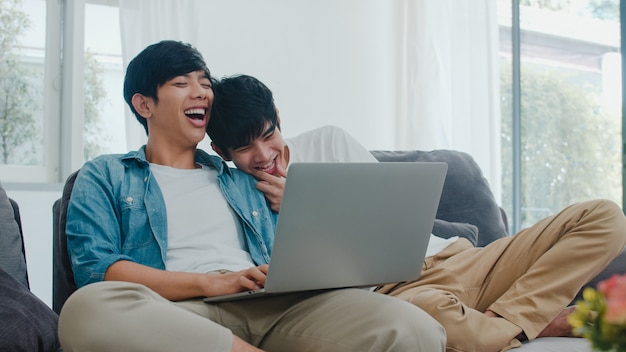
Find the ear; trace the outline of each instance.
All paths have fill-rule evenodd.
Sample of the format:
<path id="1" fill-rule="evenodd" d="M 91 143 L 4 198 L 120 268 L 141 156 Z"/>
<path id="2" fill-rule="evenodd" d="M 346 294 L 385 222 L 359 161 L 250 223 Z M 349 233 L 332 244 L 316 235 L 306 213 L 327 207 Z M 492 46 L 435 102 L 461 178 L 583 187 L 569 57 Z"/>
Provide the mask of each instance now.
<path id="1" fill-rule="evenodd" d="M 231 161 L 231 159 L 227 157 L 225 153 L 213 142 L 211 142 L 211 146 L 214 151 L 223 159 L 226 161 Z"/>
<path id="2" fill-rule="evenodd" d="M 152 116 L 152 99 L 148 97 L 143 96 L 142 94 L 137 93 L 132 96 L 131 102 L 134 108 L 138 114 L 147 119 Z"/>

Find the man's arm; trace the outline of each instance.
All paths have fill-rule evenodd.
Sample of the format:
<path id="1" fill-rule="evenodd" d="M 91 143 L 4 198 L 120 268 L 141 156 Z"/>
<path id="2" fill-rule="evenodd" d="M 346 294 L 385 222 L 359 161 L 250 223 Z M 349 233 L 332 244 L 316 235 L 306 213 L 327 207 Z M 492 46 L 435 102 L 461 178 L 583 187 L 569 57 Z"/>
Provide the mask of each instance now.
<path id="1" fill-rule="evenodd" d="M 123 260 L 116 262 L 109 267 L 105 275 L 105 280 L 133 282 L 145 285 L 166 299 L 174 301 L 203 296 L 213 296 L 232 293 L 260 288 L 264 286 L 267 273 L 268 265 L 264 265 L 237 272 L 231 272 L 223 274 L 209 273 L 204 274 L 183 272 L 173 272 L 153 268 L 133 262 Z"/>

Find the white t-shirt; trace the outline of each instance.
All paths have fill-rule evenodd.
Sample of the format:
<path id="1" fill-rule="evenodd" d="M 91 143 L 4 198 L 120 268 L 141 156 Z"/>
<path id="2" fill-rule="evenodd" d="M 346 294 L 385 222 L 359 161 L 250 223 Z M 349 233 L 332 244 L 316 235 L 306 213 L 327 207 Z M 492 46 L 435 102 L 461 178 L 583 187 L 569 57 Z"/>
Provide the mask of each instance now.
<path id="1" fill-rule="evenodd" d="M 286 138 L 285 141 L 290 151 L 289 164 L 296 162 L 377 162 L 377 160 L 370 152 L 351 136 L 341 128 L 334 126 L 327 126 L 309 131 L 292 138 Z M 457 236 L 446 239 L 431 234 L 426 256 L 431 256 L 437 254 L 450 244 L 458 239 Z"/>
<path id="2" fill-rule="evenodd" d="M 245 249 L 244 235 L 238 218 L 226 200 L 218 185 L 217 171 L 206 166 L 196 169 L 178 169 L 161 165 L 149 164 L 163 194 L 167 215 L 168 246 L 166 254 L 166 270 L 173 271 L 203 273 L 223 269 L 234 271 L 242 270 L 255 266 L 249 254 Z"/>
<path id="3" fill-rule="evenodd" d="M 289 149 L 289 164 L 297 162 L 377 162 L 376 158 L 364 147 L 351 136 L 342 129 L 335 126 L 326 126 L 309 131 L 292 138 L 284 139 Z"/>

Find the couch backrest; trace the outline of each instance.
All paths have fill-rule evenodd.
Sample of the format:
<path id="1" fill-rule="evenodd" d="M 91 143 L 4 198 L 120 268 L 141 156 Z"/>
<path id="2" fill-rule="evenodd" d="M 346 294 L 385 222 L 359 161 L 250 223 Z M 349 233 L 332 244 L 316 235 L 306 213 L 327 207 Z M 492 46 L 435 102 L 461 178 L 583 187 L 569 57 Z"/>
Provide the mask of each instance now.
<path id="1" fill-rule="evenodd" d="M 497 203 L 487 181 L 484 177 L 482 171 L 476 162 L 469 154 L 459 151 L 440 149 L 442 150 L 424 151 L 413 150 L 407 151 L 372 151 L 373 155 L 380 161 L 409 161 L 420 162 L 442 161 L 448 163 L 448 169 L 436 218 L 452 222 L 474 224 L 478 229 L 478 241 L 477 246 L 484 246 L 494 240 L 508 235 L 506 215 Z"/>
<path id="2" fill-rule="evenodd" d="M 67 299 L 77 288 L 75 283 L 67 248 L 67 240 L 65 230 L 67 209 L 71 193 L 78 171 L 74 171 L 67 179 L 65 183 L 61 198 L 57 199 L 53 205 L 53 301 L 53 310 L 58 314 Z"/>

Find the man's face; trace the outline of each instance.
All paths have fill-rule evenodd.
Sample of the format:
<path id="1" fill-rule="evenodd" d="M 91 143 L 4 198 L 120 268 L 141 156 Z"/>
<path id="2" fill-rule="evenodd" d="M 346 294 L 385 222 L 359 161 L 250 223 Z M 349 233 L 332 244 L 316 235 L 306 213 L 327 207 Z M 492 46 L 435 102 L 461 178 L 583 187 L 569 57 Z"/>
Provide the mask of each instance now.
<path id="1" fill-rule="evenodd" d="M 165 140 L 172 144 L 180 141 L 186 144 L 191 143 L 197 144 L 204 138 L 206 126 L 208 122 L 209 114 L 213 100 L 213 92 L 209 76 L 203 71 L 195 71 L 184 75 L 178 76 L 166 82 L 157 90 L 158 102 L 154 103 L 151 109 L 151 113 L 148 119 L 150 137 L 166 136 Z"/>
<path id="2" fill-rule="evenodd" d="M 247 173 L 252 173 L 253 170 L 259 170 L 277 176 L 276 171 L 276 164 L 280 163 L 284 171 L 287 165 L 285 153 L 286 146 L 279 128 L 273 128 L 269 122 L 264 132 L 258 137 L 250 142 L 250 144 L 234 149 L 229 149 L 230 158 L 237 168 Z"/>

